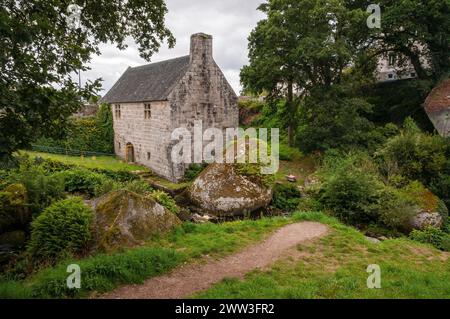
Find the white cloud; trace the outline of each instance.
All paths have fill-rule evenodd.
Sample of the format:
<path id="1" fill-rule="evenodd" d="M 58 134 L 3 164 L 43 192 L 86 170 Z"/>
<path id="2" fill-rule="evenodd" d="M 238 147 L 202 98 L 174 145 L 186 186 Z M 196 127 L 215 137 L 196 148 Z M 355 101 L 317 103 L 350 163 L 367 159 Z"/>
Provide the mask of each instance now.
<path id="1" fill-rule="evenodd" d="M 213 50 L 214 58 L 223 71 L 227 79 L 238 94 L 240 90 L 239 73 L 242 66 L 248 62 L 247 37 L 258 21 L 263 18 L 263 14 L 256 10 L 262 0 L 166 0 L 169 12 L 166 17 L 166 24 L 176 38 L 177 42 L 175 48 L 169 50 L 165 44 L 152 58 L 152 62 L 160 61 L 189 54 L 190 35 L 200 31 L 214 36 Z M 102 95 L 107 92 L 127 68 L 149 63 L 140 57 L 135 43 L 131 39 L 127 50 L 121 51 L 111 44 L 101 45 L 102 56 L 94 56 L 90 65 L 91 70 L 82 73 L 82 81 L 103 78 L 103 88 Z"/>

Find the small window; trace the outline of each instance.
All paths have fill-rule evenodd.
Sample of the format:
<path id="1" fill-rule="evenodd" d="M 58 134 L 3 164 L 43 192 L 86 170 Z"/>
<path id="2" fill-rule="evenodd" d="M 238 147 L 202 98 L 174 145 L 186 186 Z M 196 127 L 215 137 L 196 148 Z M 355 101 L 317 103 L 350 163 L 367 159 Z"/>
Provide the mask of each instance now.
<path id="1" fill-rule="evenodd" d="M 416 73 L 412 72 L 414 73 L 411 73 L 411 77 L 414 77 L 412 78 L 416 77 Z"/>
<path id="2" fill-rule="evenodd" d="M 118 149 L 121 150 L 121 143 L 119 141 L 118 145 Z"/>
<path id="3" fill-rule="evenodd" d="M 117 119 L 120 119 L 121 117 L 121 105 L 117 104 L 116 106 L 115 104 L 115 115 Z"/>
<path id="4" fill-rule="evenodd" d="M 388 74 L 388 78 L 391 79 L 393 79 L 393 74 Z"/>
<path id="5" fill-rule="evenodd" d="M 151 153 L 149 152 L 147 152 L 147 160 L 150 160 L 151 156 Z"/>
<path id="6" fill-rule="evenodd" d="M 395 66 L 396 60 L 396 56 L 393 54 L 389 54 L 389 58 L 388 56 L 389 59 L 388 64 L 389 62 L 389 66 Z"/>
<path id="7" fill-rule="evenodd" d="M 146 119 L 150 119 L 151 117 L 151 104 L 144 104 L 144 118 Z"/>

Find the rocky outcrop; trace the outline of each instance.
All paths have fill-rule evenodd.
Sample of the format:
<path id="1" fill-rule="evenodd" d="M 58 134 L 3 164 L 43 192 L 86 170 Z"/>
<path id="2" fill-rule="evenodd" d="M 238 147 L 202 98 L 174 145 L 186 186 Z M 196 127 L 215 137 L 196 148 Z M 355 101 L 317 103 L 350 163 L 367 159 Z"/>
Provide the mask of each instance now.
<path id="1" fill-rule="evenodd" d="M 236 165 L 228 164 L 211 164 L 195 179 L 193 183 L 187 191 L 187 194 L 193 204 L 197 206 L 207 213 L 215 215 L 226 216 L 233 216 L 247 214 L 268 206 L 272 199 L 272 190 L 259 179 L 241 173 Z"/>
<path id="2" fill-rule="evenodd" d="M 126 190 L 119 190 L 107 194 L 99 199 L 93 204 L 96 212 L 95 231 L 95 244 L 98 249 L 105 251 L 110 251 L 120 247 L 129 247 L 139 245 L 143 243 L 153 235 L 165 233 L 169 231 L 175 226 L 181 223 L 180 219 L 174 214 L 159 204 L 152 198 L 143 196 Z"/>
<path id="3" fill-rule="evenodd" d="M 423 212 L 419 211 L 410 221 L 408 227 L 409 230 L 413 230 L 415 229 L 422 230 L 428 227 L 430 227 L 441 228 L 444 222 L 444 220 L 442 216 L 437 212 Z"/>

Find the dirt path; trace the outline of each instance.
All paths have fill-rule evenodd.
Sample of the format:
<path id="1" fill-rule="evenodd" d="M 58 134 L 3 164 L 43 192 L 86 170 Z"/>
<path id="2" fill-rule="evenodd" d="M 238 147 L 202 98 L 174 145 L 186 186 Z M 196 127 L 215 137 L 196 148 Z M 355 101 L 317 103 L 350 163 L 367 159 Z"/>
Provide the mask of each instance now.
<path id="1" fill-rule="evenodd" d="M 186 297 L 208 288 L 212 285 L 226 278 L 242 278 L 247 273 L 257 268 L 265 268 L 269 266 L 298 244 L 302 242 L 324 236 L 328 231 L 328 227 L 320 223 L 310 222 L 303 222 L 286 226 L 280 229 L 263 242 L 250 246 L 235 254 L 222 259 L 208 262 L 204 264 L 190 264 L 177 268 L 173 272 L 147 280 L 144 284 L 124 286 L 101 297 L 107 299 L 174 299 Z"/>

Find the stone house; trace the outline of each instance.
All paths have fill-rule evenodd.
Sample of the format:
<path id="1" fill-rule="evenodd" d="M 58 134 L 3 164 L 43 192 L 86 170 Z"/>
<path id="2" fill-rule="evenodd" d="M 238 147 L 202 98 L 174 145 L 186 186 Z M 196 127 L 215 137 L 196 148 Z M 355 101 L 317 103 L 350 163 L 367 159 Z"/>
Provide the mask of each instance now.
<path id="1" fill-rule="evenodd" d="M 237 96 L 213 58 L 212 36 L 201 33 L 191 35 L 190 55 L 165 61 L 132 68 L 128 68 L 107 94 L 101 99 L 100 103 L 108 103 L 112 106 L 114 122 L 115 140 L 115 154 L 129 162 L 134 162 L 148 167 L 156 174 L 175 182 L 182 179 L 188 164 L 175 165 L 171 159 L 171 153 L 173 146 L 179 142 L 171 140 L 171 134 L 177 128 L 185 128 L 192 132 L 195 120 L 203 120 L 203 130 L 211 127 L 222 129 L 238 127 L 238 117 Z"/>

